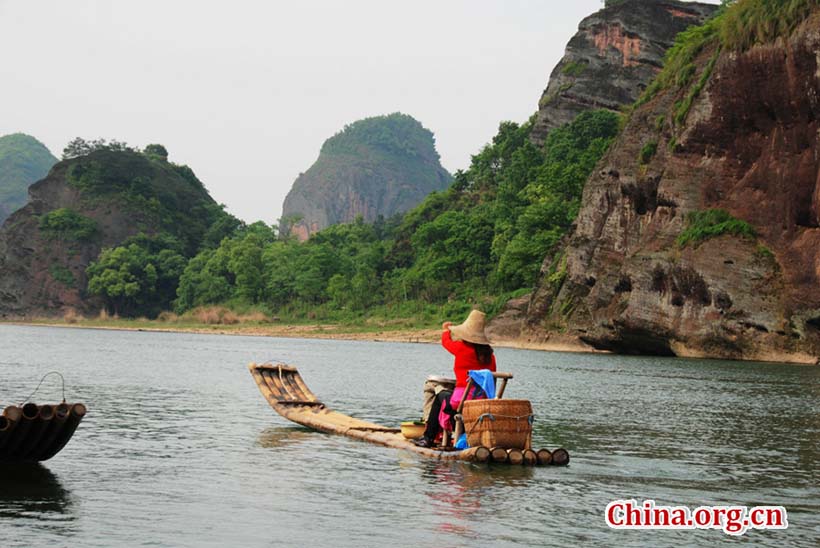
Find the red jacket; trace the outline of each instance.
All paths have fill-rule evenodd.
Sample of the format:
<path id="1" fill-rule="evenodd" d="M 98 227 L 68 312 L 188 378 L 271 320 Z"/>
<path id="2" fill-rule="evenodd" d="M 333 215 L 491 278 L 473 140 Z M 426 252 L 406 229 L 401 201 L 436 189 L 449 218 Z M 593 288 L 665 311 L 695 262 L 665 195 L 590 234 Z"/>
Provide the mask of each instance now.
<path id="1" fill-rule="evenodd" d="M 489 364 L 482 364 L 478 362 L 474 348 L 471 344 L 460 341 L 454 341 L 451 336 L 449 329 L 442 331 L 442 346 L 455 356 L 454 371 L 456 378 L 456 387 L 466 387 L 469 370 L 488 369 L 494 372 L 496 371 L 496 362 L 494 354 Z"/>

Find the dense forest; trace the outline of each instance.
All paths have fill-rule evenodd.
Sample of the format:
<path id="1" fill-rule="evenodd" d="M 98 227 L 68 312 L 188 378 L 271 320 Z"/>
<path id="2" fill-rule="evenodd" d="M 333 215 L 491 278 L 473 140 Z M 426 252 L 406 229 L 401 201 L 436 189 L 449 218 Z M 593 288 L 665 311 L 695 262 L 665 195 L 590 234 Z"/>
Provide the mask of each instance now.
<path id="1" fill-rule="evenodd" d="M 553 131 L 541 149 L 529 140 L 531 121 L 521 125 L 504 121 L 490 144 L 473 157 L 468 170 L 458 172 L 448 190 L 432 193 L 424 202 L 406 214 L 366 224 L 363 220 L 329 227 L 301 243 L 260 222 L 247 225 L 225 214 L 214 220 L 213 228 L 204 230 L 198 250 L 191 258 L 191 244 L 165 232 L 133 239 L 122 246 L 105 250 L 88 269 L 90 293 L 104 297 L 111 313 L 154 316 L 161 310 L 184 312 L 199 306 L 221 304 L 237 310 L 257 310 L 289 318 L 338 319 L 373 313 L 387 317 L 421 317 L 449 313 L 458 314 L 477 304 L 492 310 L 512 294 L 531 287 L 543 257 L 558 244 L 578 212 L 584 182 L 619 130 L 619 115 L 605 110 L 583 113 L 571 124 Z M 229 234 L 217 241 L 214 235 Z"/>

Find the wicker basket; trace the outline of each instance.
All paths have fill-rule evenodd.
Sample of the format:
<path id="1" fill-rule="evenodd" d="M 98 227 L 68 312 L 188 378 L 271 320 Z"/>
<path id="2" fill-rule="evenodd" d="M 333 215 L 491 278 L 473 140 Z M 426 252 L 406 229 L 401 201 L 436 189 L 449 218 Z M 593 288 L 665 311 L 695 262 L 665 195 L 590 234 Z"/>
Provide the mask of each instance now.
<path id="1" fill-rule="evenodd" d="M 532 407 L 529 400 L 485 400 L 469 400 L 464 403 L 462 414 L 467 440 L 470 446 L 499 447 L 521 449 L 528 448 L 532 427 Z"/>

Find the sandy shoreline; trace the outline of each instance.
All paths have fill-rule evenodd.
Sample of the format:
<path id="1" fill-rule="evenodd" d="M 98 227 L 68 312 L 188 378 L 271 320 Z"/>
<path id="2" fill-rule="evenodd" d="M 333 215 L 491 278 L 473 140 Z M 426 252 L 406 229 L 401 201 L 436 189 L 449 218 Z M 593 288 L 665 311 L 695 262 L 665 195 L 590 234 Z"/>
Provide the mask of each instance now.
<path id="1" fill-rule="evenodd" d="M 143 326 L 129 325 L 100 325 L 82 322 L 70 323 L 55 321 L 39 321 L 35 322 L 19 321 L 2 321 L 0 325 L 11 325 L 33 327 L 51 327 L 75 329 L 92 329 L 122 331 L 162 332 L 250 336 L 288 338 L 307 338 L 349 340 L 362 340 L 378 342 L 438 343 L 440 329 L 403 329 L 376 331 L 356 331 L 343 326 L 326 324 L 306 325 L 245 326 L 217 325 L 209 326 L 147 325 Z"/>
<path id="2" fill-rule="evenodd" d="M 164 326 L 155 322 L 144 325 L 113 324 L 101 325 L 90 322 L 69 323 L 58 321 L 1 321 L 0 325 L 12 325 L 34 327 L 53 327 L 73 329 L 99 329 L 103 330 L 186 333 L 251 336 L 281 338 L 305 338 L 383 342 L 394 342 L 436 344 L 440 341 L 440 328 L 426 329 L 406 328 L 365 331 L 358 330 L 353 326 L 346 326 L 333 324 L 267 325 L 214 325 L 188 326 L 170 325 Z M 493 346 L 510 348 L 560 352 L 596 352 L 595 350 L 576 341 L 561 338 L 560 340 L 525 341 L 512 339 L 493 341 Z"/>
<path id="3" fill-rule="evenodd" d="M 126 321 L 108 321 L 104 324 L 89 320 L 72 323 L 56 320 L 2 320 L 0 325 L 10 325 L 34 327 L 54 327 L 72 329 L 97 329 L 104 330 L 207 334 L 280 338 L 296 338 L 405 343 L 439 344 L 441 332 L 439 328 L 372 328 L 368 331 L 366 326 L 357 326 L 333 324 L 206 325 L 180 325 L 149 321 L 142 324 Z M 550 352 L 609 354 L 610 352 L 599 350 L 585 344 L 576 338 L 559 333 L 552 333 L 545 337 L 501 337 L 491 338 L 492 345 L 497 348 L 509 348 Z M 813 356 L 772 353 L 766 354 L 762 353 L 739 361 L 757 361 L 801 365 L 818 365 L 820 360 Z M 679 358 L 722 359 L 698 353 L 680 351 Z"/>

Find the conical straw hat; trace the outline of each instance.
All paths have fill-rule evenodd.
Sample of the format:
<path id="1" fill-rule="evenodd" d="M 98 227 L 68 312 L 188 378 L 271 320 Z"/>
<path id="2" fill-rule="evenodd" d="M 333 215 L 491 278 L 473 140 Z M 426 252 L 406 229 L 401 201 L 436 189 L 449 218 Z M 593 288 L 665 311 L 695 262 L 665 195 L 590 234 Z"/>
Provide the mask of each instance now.
<path id="1" fill-rule="evenodd" d="M 485 314 L 477 310 L 472 310 L 467 318 L 462 324 L 449 327 L 451 333 L 455 338 L 475 344 L 489 345 L 490 344 L 484 332 L 485 322 Z"/>

